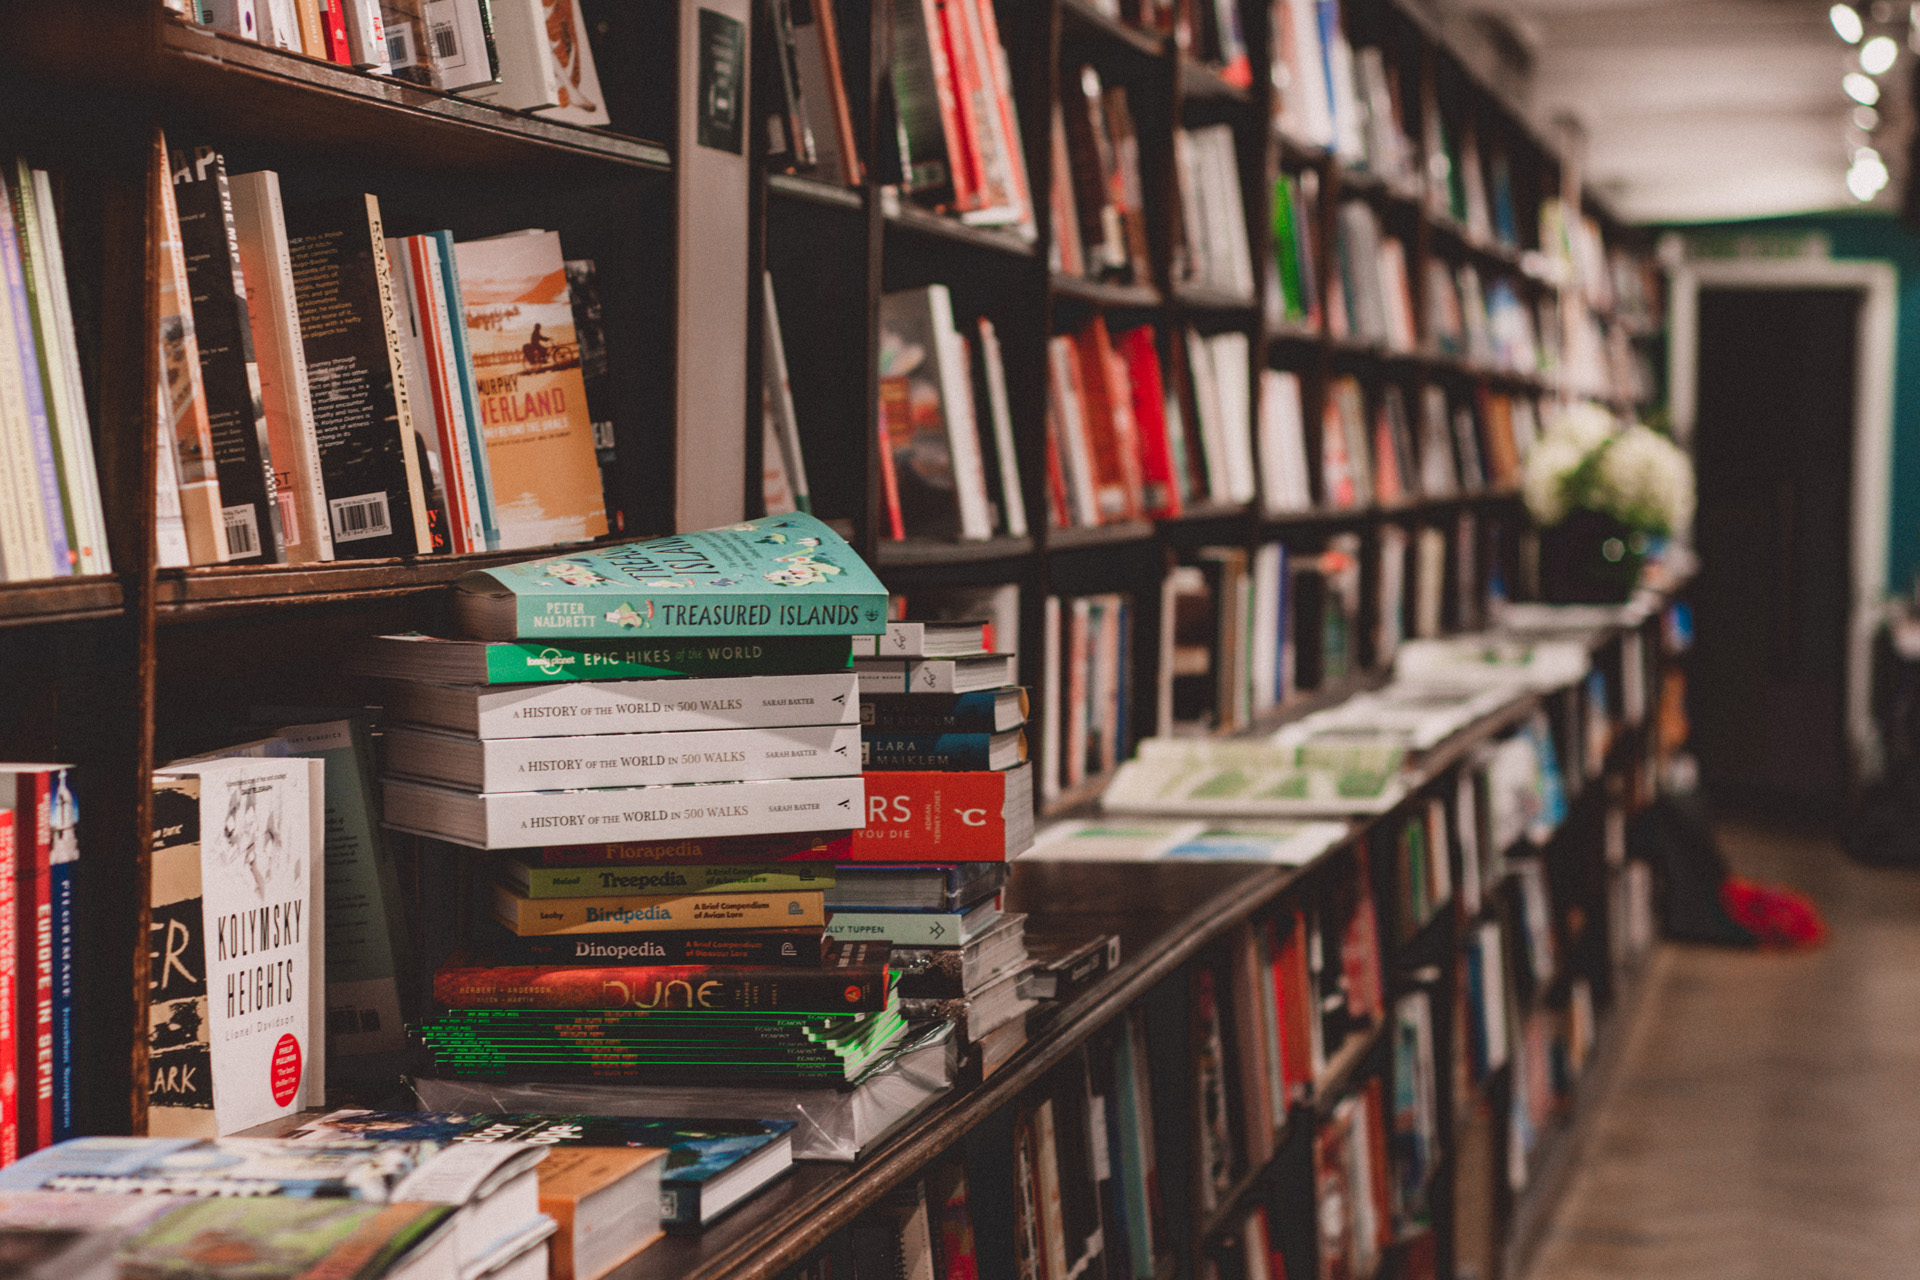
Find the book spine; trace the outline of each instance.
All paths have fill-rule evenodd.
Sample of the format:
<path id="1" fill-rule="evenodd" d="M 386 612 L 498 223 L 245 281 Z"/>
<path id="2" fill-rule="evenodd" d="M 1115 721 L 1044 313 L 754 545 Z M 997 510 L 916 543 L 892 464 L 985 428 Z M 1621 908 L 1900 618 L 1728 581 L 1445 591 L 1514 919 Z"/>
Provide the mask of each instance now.
<path id="1" fill-rule="evenodd" d="M 824 895 L 820 890 L 773 894 L 645 894 L 572 899 L 529 899 L 503 886 L 495 886 L 493 905 L 495 920 L 519 935 L 597 932 L 639 932 L 685 928 L 750 928 L 811 927 L 825 922 Z"/>
<path id="2" fill-rule="evenodd" d="M 474 516 L 472 494 L 472 461 L 460 388 L 462 383 L 447 340 L 450 323 L 436 245 L 425 236 L 404 237 L 400 268 L 406 274 L 420 335 L 425 378 L 423 387 L 413 388 L 423 410 L 430 404 L 435 435 L 442 464 L 452 546 L 456 554 L 485 549 L 484 534 Z"/>
<path id="3" fill-rule="evenodd" d="M 901 179 L 907 191 L 950 195 L 957 207 L 967 207 L 964 175 L 960 173 L 957 110 L 934 0 L 891 0 L 894 47 L 890 73 L 898 120 Z"/>
<path id="4" fill-rule="evenodd" d="M 867 697 L 863 691 L 860 710 L 863 731 L 898 734 L 989 734 L 1000 730 L 997 712 L 998 690 L 979 691 L 951 696 L 917 694 Z"/>
<path id="5" fill-rule="evenodd" d="M 500 1009 L 647 1009 L 748 1013 L 781 1012 L 856 1013 L 883 1010 L 890 994 L 886 966 L 766 971 L 750 967 L 704 966 L 441 968 L 433 978 L 433 999 L 451 1008 Z"/>
<path id="6" fill-rule="evenodd" d="M 79 855 L 76 835 L 78 814 L 64 771 L 57 776 L 53 806 L 54 829 L 50 858 L 50 894 L 52 918 L 53 1110 L 51 1141 L 58 1142 L 74 1136 L 75 1060 L 74 995 L 76 951 L 75 877 Z"/>
<path id="7" fill-rule="evenodd" d="M 164 136 L 155 130 L 152 166 L 156 200 L 154 211 L 159 309 L 154 332 L 162 349 L 164 414 L 171 441 L 180 511 L 191 564 L 224 563 L 230 556 L 222 520 L 214 451 L 203 386 L 179 224 Z"/>
<path id="8" fill-rule="evenodd" d="M 248 40 L 258 40 L 260 35 L 258 15 L 254 0 L 207 0 L 207 25 L 221 32 Z"/>
<path id="9" fill-rule="evenodd" d="M 848 637 L 806 636 L 702 643 L 690 640 L 676 644 L 579 646 L 488 643 L 484 684 L 518 684 L 562 681 L 788 675 L 802 675 L 845 670 L 849 667 Z M 404 678 L 409 673 L 396 663 L 395 669 L 377 672 Z M 407 650 L 398 646 L 391 651 L 398 657 Z"/>
<path id="10" fill-rule="evenodd" d="M 457 381 L 466 438 L 462 454 L 471 469 L 473 516 L 479 527 L 476 535 L 486 549 L 497 549 L 502 541 L 494 510 L 492 475 L 486 450 L 477 383 L 465 325 L 465 307 L 451 232 L 441 231 L 428 234 L 436 252 L 448 321 L 447 332 L 452 362 L 448 370 L 448 379 Z"/>
<path id="11" fill-rule="evenodd" d="M 797 835 L 631 843 L 552 846 L 525 851 L 528 859 L 548 868 L 559 867 L 689 865 L 709 862 L 723 864 L 765 863 L 790 861 L 835 862 L 847 853 L 851 842 L 845 834 L 801 833 Z"/>
<path id="12" fill-rule="evenodd" d="M 483 84 L 472 90 L 472 96 L 510 109 L 531 110 L 557 106 L 561 101 L 558 69 L 546 31 L 546 18 L 541 0 L 492 0 L 490 10 L 499 66 L 494 82 Z"/>
<path id="13" fill-rule="evenodd" d="M 396 420 L 400 440 L 417 553 L 425 554 L 433 550 L 429 528 L 423 469 L 417 454 L 415 407 L 405 373 L 406 360 L 399 316 L 400 306 L 389 256 L 385 251 L 384 225 L 377 197 L 364 195 L 367 232 L 370 240 L 372 261 Z M 377 0 L 359 0 L 372 8 L 377 17 Z"/>
<path id="14" fill-rule="evenodd" d="M 869 912 L 834 910 L 826 923 L 829 938 L 853 941 L 884 940 L 899 946 L 957 946 L 962 938 L 964 912 Z"/>
<path id="15" fill-rule="evenodd" d="M 13 193 L 0 186 L 0 199 L 8 206 L 0 211 L 0 272 L 4 273 L 10 329 L 25 410 L 24 460 L 29 471 L 17 481 L 26 504 L 25 517 L 38 555 L 44 543 L 44 572 L 38 576 L 68 576 L 73 570 L 58 468 L 55 458 L 46 387 L 41 375 L 40 352 L 35 339 L 34 316 L 20 217 Z"/>
<path id="16" fill-rule="evenodd" d="M 278 175 L 271 170 L 229 177 L 241 271 L 247 291 L 248 313 L 268 431 L 267 455 L 274 467 L 274 487 L 288 563 L 331 562 L 334 553 L 297 304 L 292 260 L 285 227 Z"/>
<path id="17" fill-rule="evenodd" d="M 344 5 L 350 65 L 374 74 L 389 74 L 393 69 L 389 58 L 384 20 L 379 0 L 333 0 Z"/>
<path id="18" fill-rule="evenodd" d="M 23 1153 L 20 1076 L 14 1065 L 18 1059 L 17 997 L 21 987 L 14 976 L 19 973 L 20 947 L 14 898 L 19 863 L 17 831 L 21 815 L 19 805 L 10 810 L 0 810 L 0 975 L 5 979 L 0 981 L 0 1164 L 10 1164 Z"/>
<path id="19" fill-rule="evenodd" d="M 996 772 L 953 773 L 927 771 L 871 772 L 865 775 L 867 812 L 865 827 L 852 833 L 847 862 L 1002 862 L 1008 858 L 1008 810 L 1025 803 L 1011 784 L 1020 770 Z"/>
<path id="20" fill-rule="evenodd" d="M 298 29 L 298 42 L 295 48 L 306 56 L 324 61 L 328 59 L 328 52 L 322 0 L 293 0 L 294 14 Z"/>
<path id="21" fill-rule="evenodd" d="M 24 817 L 18 822 L 16 904 L 19 919 L 18 938 L 22 952 L 19 970 L 19 1086 L 23 1151 L 52 1145 L 54 1129 L 54 989 L 52 877 L 52 797 L 50 773 L 42 770 L 17 775 L 20 812 L 31 795 L 31 829 Z M 25 841 L 31 835 L 31 855 Z"/>
<path id="22" fill-rule="evenodd" d="M 830 635 L 846 635 L 868 628 L 863 618 L 876 599 L 863 593 L 809 595 L 803 602 L 789 595 L 744 593 L 726 596 L 727 619 L 719 625 L 705 617 L 713 607 L 671 597 L 636 592 L 617 601 L 648 620 L 648 633 L 661 638 L 708 637 L 720 630 L 740 637 Z M 593 612 L 571 614 L 552 607 L 578 608 L 582 597 L 576 592 L 550 592 L 524 589 L 516 591 L 516 636 L 529 640 L 557 633 L 569 638 L 631 638 L 633 625 L 621 615 L 601 616 Z"/>
<path id="23" fill-rule="evenodd" d="M 478 797 L 394 779 L 386 783 L 386 819 L 397 826 L 493 849 L 520 848 L 542 838 L 584 837 L 604 841 L 630 841 L 772 834 L 789 831 L 816 831 L 859 822 L 867 800 L 860 776 L 840 778 L 698 784 L 553 793 L 512 793 Z"/>
<path id="24" fill-rule="evenodd" d="M 428 533 L 410 430 L 403 431 L 396 385 L 391 279 L 383 270 L 386 254 L 373 196 L 355 197 L 285 210 L 297 300 L 332 540 L 337 554 L 363 558 L 420 553 Z"/>
<path id="25" fill-rule="evenodd" d="M 823 929 L 756 929 L 570 934 L 523 937 L 501 930 L 489 934 L 481 949 L 487 962 L 497 965 L 551 966 L 564 964 L 637 966 L 714 964 L 816 968 L 823 962 L 825 938 Z"/>
<path id="26" fill-rule="evenodd" d="M 68 280 L 49 176 L 44 170 L 31 170 L 30 183 L 33 195 L 31 204 L 40 229 L 41 259 L 47 280 L 47 296 L 52 308 L 51 329 L 58 354 L 54 375 L 64 381 L 64 400 L 59 423 L 61 458 L 66 488 L 77 520 L 76 573 L 99 574 L 111 571 L 89 419 L 81 374 Z"/>
<path id="27" fill-rule="evenodd" d="M 831 889 L 836 881 L 831 864 L 797 863 L 787 870 L 755 865 L 704 865 L 658 868 L 551 868 L 516 863 L 511 870 L 511 879 L 532 899 L 594 896 L 625 893 L 663 893 L 714 892 L 769 893 Z"/>
<path id="28" fill-rule="evenodd" d="M 598 734 L 782 727 L 798 725 L 853 724 L 857 722 L 859 685 L 852 672 L 790 677 L 697 678 L 667 682 L 618 682 L 547 685 L 477 693 L 479 738 L 558 737 L 589 731 Z M 399 718 L 408 719 L 409 691 L 398 687 L 390 709 Z"/>
<path id="29" fill-rule="evenodd" d="M 231 197 L 223 157 L 209 146 L 173 152 L 171 174 L 181 231 L 226 534 L 232 563 L 278 563 L 285 556 L 258 364 L 255 358 Z"/>
<path id="30" fill-rule="evenodd" d="M 595 734 L 558 738 L 499 739 L 481 742 L 396 728 L 387 735 L 388 766 L 399 774 L 437 779 L 487 792 L 841 776 L 859 772 L 859 734 L 856 726 L 842 725 L 659 734 Z"/>
<path id="31" fill-rule="evenodd" d="M 45 238 L 46 232 L 36 192 L 33 172 L 24 160 L 16 159 L 5 175 L 13 215 L 29 308 L 35 360 L 44 398 L 54 464 L 55 492 L 69 548 L 65 570 L 56 563 L 56 572 L 92 573 L 90 549 L 95 540 L 85 522 L 86 511 L 81 480 L 71 469 L 72 390 L 65 366 L 72 360 L 71 332 L 64 335 L 57 325 Z"/>
<path id="32" fill-rule="evenodd" d="M 963 733 L 915 733 L 863 732 L 861 742 L 864 765 L 875 770 L 934 770 L 969 771 L 990 769 L 994 734 L 987 732 Z"/>

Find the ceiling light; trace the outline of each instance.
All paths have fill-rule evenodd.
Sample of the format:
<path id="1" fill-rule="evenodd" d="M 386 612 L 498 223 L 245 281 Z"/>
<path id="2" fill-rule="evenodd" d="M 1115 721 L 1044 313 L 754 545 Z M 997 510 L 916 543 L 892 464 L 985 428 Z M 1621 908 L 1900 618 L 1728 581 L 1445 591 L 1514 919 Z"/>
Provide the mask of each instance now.
<path id="1" fill-rule="evenodd" d="M 1879 126 L 1879 114 L 1874 108 L 1865 106 L 1858 106 L 1851 112 L 1851 121 L 1856 128 L 1870 133 Z"/>
<path id="2" fill-rule="evenodd" d="M 1893 66 L 1898 54 L 1898 46 L 1892 38 L 1885 36 L 1877 36 L 1867 41 L 1861 48 L 1859 57 L 1862 69 L 1868 74 L 1877 76 L 1887 71 Z"/>
<path id="3" fill-rule="evenodd" d="M 1866 106 L 1873 106 L 1878 102 L 1880 91 L 1878 85 L 1871 77 L 1858 72 L 1850 72 L 1843 77 L 1842 86 L 1845 93 L 1856 102 Z"/>
<path id="4" fill-rule="evenodd" d="M 1851 194 L 1859 201 L 1869 201 L 1887 185 L 1890 175 L 1880 155 L 1871 148 L 1862 147 L 1854 153 L 1853 161 L 1846 174 L 1846 184 Z"/>
<path id="5" fill-rule="evenodd" d="M 1858 43 L 1864 34 L 1864 25 L 1858 11 L 1850 4 L 1836 3 L 1829 9 L 1829 17 L 1833 27 L 1843 40 L 1851 44 Z"/>

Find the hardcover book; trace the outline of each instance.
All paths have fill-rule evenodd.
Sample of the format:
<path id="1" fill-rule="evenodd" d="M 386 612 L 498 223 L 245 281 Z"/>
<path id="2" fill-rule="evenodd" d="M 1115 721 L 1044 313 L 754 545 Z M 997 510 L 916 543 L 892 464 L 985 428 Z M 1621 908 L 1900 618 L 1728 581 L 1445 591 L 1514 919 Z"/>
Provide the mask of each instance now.
<path id="1" fill-rule="evenodd" d="M 502 877 L 529 898 L 582 897 L 616 893 L 725 892 L 762 893 L 832 889 L 837 881 L 833 865 L 797 861 L 787 866 L 711 865 L 655 867 L 546 867 L 511 857 L 499 863 Z"/>
<path id="2" fill-rule="evenodd" d="M 875 772 L 866 774 L 866 821 L 863 829 L 854 830 L 847 862 L 1002 862 L 1024 851 L 1033 841 L 1033 766 L 1024 764 L 999 772 Z"/>
<path id="3" fill-rule="evenodd" d="M 570 738 L 575 736 L 769 728 L 808 725 L 852 725 L 858 713 L 858 683 L 851 672 L 810 675 L 534 684 L 494 688 L 406 683 L 394 685 L 386 700 L 386 710 L 395 720 L 435 727 L 486 739 Z"/>
<path id="4" fill-rule="evenodd" d="M 1018 686 L 951 695 L 929 694 L 863 694 L 859 702 L 863 730 L 894 733 L 999 733 L 1022 726 L 1030 713 L 1027 690 Z"/>
<path id="5" fill-rule="evenodd" d="M 825 947 L 824 928 L 704 929 L 614 933 L 555 934 L 521 937 L 500 926 L 483 928 L 477 942 L 477 954 L 486 964 L 498 966 L 605 965 L 644 966 L 691 965 L 746 965 L 815 968 L 822 963 Z"/>
<path id="6" fill-rule="evenodd" d="M 562 248 L 558 232 L 530 231 L 456 244 L 468 342 L 477 383 L 492 484 L 493 506 L 503 548 L 535 547 L 594 539 L 609 531 Z"/>
<path id="7" fill-rule="evenodd" d="M 446 684 L 489 685 L 590 680 L 652 679 L 694 676 L 785 675 L 849 670 L 851 637 L 831 635 L 653 642 L 641 641 L 571 641 L 561 644 L 458 640 L 408 633 L 371 638 L 363 650 L 357 666 L 368 675 Z"/>
<path id="8" fill-rule="evenodd" d="M 863 765 L 878 770 L 997 770 L 1010 768 L 1027 760 L 1027 743 L 1023 731 L 1016 729 L 1001 733 L 907 733 L 863 732 L 861 742 Z"/>
<path id="9" fill-rule="evenodd" d="M 452 611 L 461 628 L 473 638 L 492 640 L 613 637 L 621 638 L 734 637 L 879 634 L 885 627 L 887 591 L 843 538 L 819 520 L 800 512 L 706 530 L 478 571 L 456 582 Z"/>
<path id="10" fill-rule="evenodd" d="M 708 863 L 737 864 L 799 861 L 835 863 L 847 857 L 851 838 L 843 832 L 803 832 L 791 834 L 551 846 L 515 851 L 515 855 L 547 867 L 656 866 Z"/>
<path id="11" fill-rule="evenodd" d="M 820 1013 L 871 1012 L 885 1008 L 889 994 L 887 944 L 856 942 L 830 945 L 823 967 L 808 969 L 750 966 L 490 967 L 452 961 L 435 971 L 433 999 L 450 1008 L 495 1009 L 670 1009 L 724 1013 L 785 1012 Z"/>
<path id="12" fill-rule="evenodd" d="M 395 317 L 395 299 L 378 199 L 368 194 L 287 207 L 285 216 L 331 535 L 337 554 L 344 559 L 426 554 L 432 547 Z"/>

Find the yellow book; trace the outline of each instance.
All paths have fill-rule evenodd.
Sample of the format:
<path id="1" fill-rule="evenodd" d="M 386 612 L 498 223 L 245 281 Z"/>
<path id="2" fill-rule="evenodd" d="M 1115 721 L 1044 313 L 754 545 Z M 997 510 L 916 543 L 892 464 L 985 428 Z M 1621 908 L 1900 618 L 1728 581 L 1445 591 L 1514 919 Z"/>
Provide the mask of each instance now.
<path id="1" fill-rule="evenodd" d="M 501 548 L 528 548 L 593 539 L 609 532 L 560 238 L 555 232 L 532 231 L 456 244 L 456 256 Z"/>
<path id="2" fill-rule="evenodd" d="M 780 892 L 718 892 L 675 894 L 633 894 L 563 898 L 530 898 L 505 885 L 494 885 L 494 914 L 497 922 L 522 937 L 569 933 L 603 933 L 761 928 L 820 927 L 826 923 L 823 890 Z"/>

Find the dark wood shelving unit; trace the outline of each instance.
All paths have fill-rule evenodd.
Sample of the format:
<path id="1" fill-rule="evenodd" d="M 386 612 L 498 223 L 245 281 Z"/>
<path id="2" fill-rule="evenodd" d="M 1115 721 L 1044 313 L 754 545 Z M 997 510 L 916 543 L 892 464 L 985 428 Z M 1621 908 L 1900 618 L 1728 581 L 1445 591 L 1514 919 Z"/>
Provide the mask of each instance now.
<path id="1" fill-rule="evenodd" d="M 0 628 L 104 619 L 119 616 L 123 608 L 123 592 L 119 581 L 109 574 L 44 581 L 0 584 Z"/>

